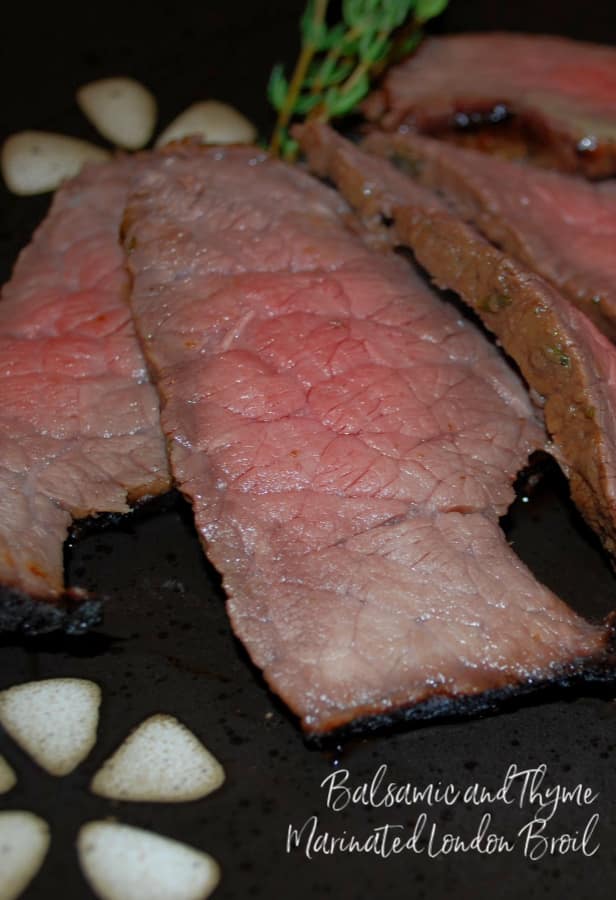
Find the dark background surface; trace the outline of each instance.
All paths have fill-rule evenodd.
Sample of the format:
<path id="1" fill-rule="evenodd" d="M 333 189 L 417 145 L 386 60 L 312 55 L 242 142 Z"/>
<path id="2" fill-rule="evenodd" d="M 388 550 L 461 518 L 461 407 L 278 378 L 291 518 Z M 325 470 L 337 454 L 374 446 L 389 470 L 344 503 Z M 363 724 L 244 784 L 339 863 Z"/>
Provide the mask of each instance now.
<path id="1" fill-rule="evenodd" d="M 18 772 L 18 786 L 0 798 L 1 809 L 30 809 L 51 823 L 53 845 L 42 870 L 26 893 L 26 898 L 92 897 L 80 873 L 73 848 L 77 830 L 84 821 L 109 816 L 177 838 L 212 853 L 222 865 L 223 879 L 215 897 L 304 897 L 475 898 L 485 894 L 509 898 L 609 898 L 616 893 L 616 706 L 610 695 L 598 697 L 587 692 L 538 700 L 494 717 L 412 729 L 359 741 L 328 753 L 307 749 L 295 722 L 269 693 L 229 629 L 217 575 L 203 558 L 186 507 L 173 497 L 167 504 L 79 540 L 68 555 L 70 580 L 110 596 L 104 627 L 82 640 L 47 640 L 28 645 L 5 639 L 0 654 L 0 688 L 31 679 L 62 675 L 92 678 L 104 689 L 99 740 L 92 754 L 74 773 L 60 780 L 44 774 L 0 732 L 0 750 Z M 211 97 L 235 103 L 265 131 L 272 121 L 265 99 L 265 82 L 275 59 L 292 60 L 297 46 L 296 24 L 303 2 L 270 2 L 126 4 L 84 5 L 76 10 L 59 3 L 37 12 L 24 4 L 12 10 L 0 62 L 3 132 L 39 127 L 99 140 L 73 104 L 74 90 L 84 82 L 103 75 L 128 74 L 146 82 L 159 99 L 161 128 L 193 100 Z M 548 765 L 547 783 L 572 786 L 582 781 L 600 796 L 588 811 L 568 805 L 557 812 L 546 833 L 555 834 L 581 829 L 592 811 L 601 814 L 595 837 L 602 846 L 591 859 L 576 852 L 529 862 L 520 851 L 484 857 L 474 853 L 436 857 L 408 854 L 384 860 L 368 855 L 307 858 L 285 852 L 287 828 L 317 813 L 325 830 L 363 835 L 384 822 L 409 825 L 427 807 L 387 809 L 356 808 L 328 815 L 320 782 L 339 764 L 349 769 L 354 783 L 369 780 L 382 762 L 389 766 L 388 778 L 399 782 L 501 785 L 507 767 Z M 117 804 L 89 795 L 86 785 L 97 768 L 135 725 L 154 712 L 169 712 L 184 721 L 222 761 L 228 778 L 222 789 L 203 801 L 181 805 Z M 562 477 L 551 466 L 531 498 L 520 497 L 506 523 L 508 537 L 538 576 L 581 612 L 598 619 L 615 606 L 615 579 L 598 547 L 571 508 Z M 616 5 L 610 0 L 592 3 L 534 2 L 498 3 L 454 0 L 437 30 L 508 28 L 552 32 L 615 43 Z M 48 205 L 48 198 L 16 198 L 1 190 L 0 259 L 3 279 Z M 471 837 L 484 810 L 460 806 L 427 810 L 439 830 Z M 533 811 L 494 805 L 492 829 L 511 838 Z"/>

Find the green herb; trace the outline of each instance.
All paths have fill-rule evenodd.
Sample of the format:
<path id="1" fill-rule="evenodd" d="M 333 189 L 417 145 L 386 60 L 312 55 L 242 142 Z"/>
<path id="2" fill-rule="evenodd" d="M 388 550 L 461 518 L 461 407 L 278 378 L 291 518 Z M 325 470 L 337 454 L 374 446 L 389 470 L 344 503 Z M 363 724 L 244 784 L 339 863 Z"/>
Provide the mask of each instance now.
<path id="1" fill-rule="evenodd" d="M 301 51 L 292 76 L 288 81 L 281 63 L 274 67 L 268 85 L 268 98 L 279 114 L 270 145 L 270 151 L 287 159 L 294 159 L 298 151 L 297 143 L 290 137 L 289 129 L 294 120 L 305 117 L 322 121 L 348 115 L 368 93 L 372 81 L 392 62 L 411 52 L 421 40 L 423 24 L 443 11 L 449 0 L 342 0 L 342 22 L 331 25 L 327 20 L 328 0 L 309 0 L 301 21 Z"/>
<path id="2" fill-rule="evenodd" d="M 504 293 L 496 293 L 490 295 L 478 304 L 479 308 L 483 311 L 497 313 L 511 304 L 512 300 L 510 296 Z"/>
<path id="3" fill-rule="evenodd" d="M 570 367 L 570 358 L 568 354 L 563 351 L 560 345 L 555 346 L 549 346 L 544 349 L 548 357 L 555 360 L 562 366 L 568 368 Z"/>

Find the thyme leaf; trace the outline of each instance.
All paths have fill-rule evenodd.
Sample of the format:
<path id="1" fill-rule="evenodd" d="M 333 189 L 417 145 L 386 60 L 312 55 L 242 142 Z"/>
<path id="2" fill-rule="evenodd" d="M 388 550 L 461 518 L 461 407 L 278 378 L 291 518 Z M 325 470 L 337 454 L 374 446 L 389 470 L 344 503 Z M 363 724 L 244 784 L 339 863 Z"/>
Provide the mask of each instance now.
<path id="1" fill-rule="evenodd" d="M 301 50 L 292 75 L 288 81 L 281 63 L 274 66 L 268 85 L 268 99 L 279 114 L 270 144 L 270 151 L 287 159 L 295 159 L 299 146 L 290 136 L 290 126 L 296 120 L 305 116 L 325 121 L 349 114 L 367 94 L 373 81 L 388 65 L 414 50 L 421 40 L 423 25 L 446 9 L 449 0 L 342 0 L 342 22 L 328 24 L 327 17 L 329 0 L 309 0 L 300 21 Z"/>

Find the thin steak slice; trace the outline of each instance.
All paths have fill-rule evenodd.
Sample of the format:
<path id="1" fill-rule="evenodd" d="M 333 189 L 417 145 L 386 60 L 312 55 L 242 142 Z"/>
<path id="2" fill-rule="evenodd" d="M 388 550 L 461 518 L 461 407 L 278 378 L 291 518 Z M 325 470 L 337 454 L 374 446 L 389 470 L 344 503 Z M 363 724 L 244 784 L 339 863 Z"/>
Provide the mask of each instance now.
<path id="1" fill-rule="evenodd" d="M 438 298 L 404 260 L 372 250 L 344 224 L 349 211 L 336 194 L 296 168 L 269 159 L 253 149 L 199 150 L 186 148 L 145 174 L 126 212 L 125 235 L 133 278 L 132 307 L 161 400 L 161 414 L 176 482 L 193 505 L 197 527 L 207 553 L 222 574 L 233 628 L 268 681 L 314 736 L 379 715 L 432 714 L 443 698 L 487 704 L 497 690 L 527 689 L 539 681 L 581 672 L 585 661 L 602 658 L 608 633 L 583 621 L 534 579 L 512 552 L 497 523 L 512 499 L 512 478 L 543 439 L 522 384 L 478 331 Z"/>
<path id="2" fill-rule="evenodd" d="M 543 145 L 552 163 L 568 171 L 580 171 L 591 177 L 604 177 L 616 173 L 616 48 L 574 41 L 567 38 L 506 33 L 478 33 L 429 38 L 415 54 L 387 74 L 381 90 L 367 101 L 366 112 L 388 130 L 409 126 L 432 133 L 490 122 L 498 123 L 511 116 L 533 144 Z"/>
<path id="3" fill-rule="evenodd" d="M 158 399 L 148 377 L 127 304 L 128 284 L 124 253 L 119 241 L 119 226 L 131 179 L 142 163 L 128 158 L 89 168 L 57 191 L 49 214 L 17 261 L 12 280 L 3 288 L 0 314 L 0 630 L 44 631 L 62 627 L 75 632 L 97 619 L 97 605 L 78 590 L 65 591 L 63 575 L 63 544 L 72 520 L 102 512 L 126 512 L 131 501 L 166 490 L 170 486 L 165 447 L 159 421 Z"/>
<path id="4" fill-rule="evenodd" d="M 544 280 L 523 267 L 489 243 L 470 226 L 453 215 L 436 195 L 395 169 L 389 161 L 370 156 L 323 125 L 305 127 L 301 139 L 313 170 L 330 177 L 349 201 L 369 221 L 385 216 L 393 220 L 396 240 L 412 249 L 417 259 L 439 286 L 455 291 L 474 309 L 520 368 L 544 412 L 546 425 L 553 441 L 552 450 L 569 479 L 573 499 L 593 529 L 597 531 L 609 552 L 616 554 L 616 349 L 591 321 Z"/>
<path id="5" fill-rule="evenodd" d="M 364 148 L 396 159 L 403 166 L 408 168 L 419 182 L 437 191 L 462 218 L 475 224 L 485 236 L 552 283 L 588 315 L 611 340 L 616 340 L 616 198 L 606 185 L 597 185 L 578 178 L 511 162 L 412 134 L 373 134 L 364 144 Z"/>

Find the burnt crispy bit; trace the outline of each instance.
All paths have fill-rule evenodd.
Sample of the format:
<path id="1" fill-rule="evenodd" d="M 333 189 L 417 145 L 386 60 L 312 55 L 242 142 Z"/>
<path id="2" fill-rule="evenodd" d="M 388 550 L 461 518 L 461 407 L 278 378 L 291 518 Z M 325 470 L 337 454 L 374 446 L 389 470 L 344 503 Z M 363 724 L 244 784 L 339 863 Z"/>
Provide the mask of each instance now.
<path id="1" fill-rule="evenodd" d="M 97 626 L 102 620 L 102 601 L 79 591 L 68 591 L 52 602 L 46 597 L 36 597 L 11 587 L 0 585 L 0 632 L 9 633 L 17 633 L 30 637 L 38 636 L 55 632 L 62 632 L 71 636 L 79 635 Z"/>

